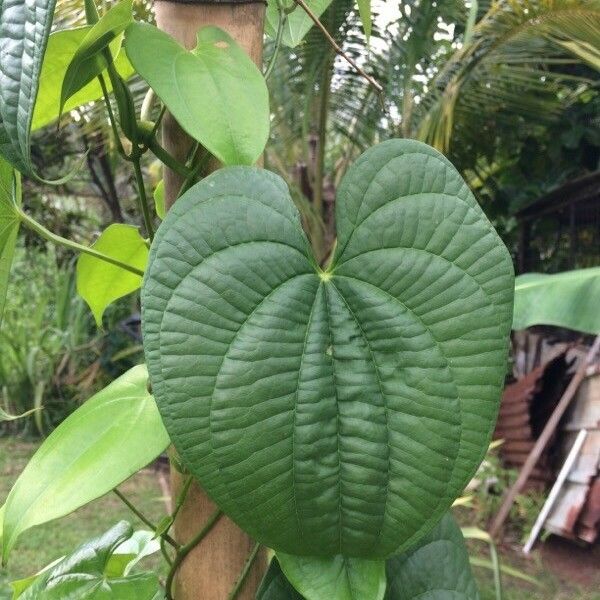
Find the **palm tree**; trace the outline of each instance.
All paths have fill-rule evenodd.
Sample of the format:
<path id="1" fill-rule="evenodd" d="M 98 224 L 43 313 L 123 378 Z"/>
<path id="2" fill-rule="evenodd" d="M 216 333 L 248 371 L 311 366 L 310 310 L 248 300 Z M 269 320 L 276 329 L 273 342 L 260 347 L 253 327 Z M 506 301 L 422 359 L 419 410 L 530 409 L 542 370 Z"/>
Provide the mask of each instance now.
<path id="1" fill-rule="evenodd" d="M 269 165 L 286 175 L 310 202 L 313 229 L 321 219 L 332 238 L 331 210 L 326 201 L 350 162 L 365 148 L 380 140 L 395 136 L 412 137 L 426 141 L 448 155 L 471 178 L 482 161 L 490 168 L 500 147 L 514 136 L 516 130 L 543 126 L 557 118 L 578 95 L 596 85 L 594 68 L 600 68 L 600 2 L 596 0 L 521 0 L 471 1 L 469 6 L 462 0 L 404 0 L 399 3 L 401 17 L 381 30 L 375 28 L 367 57 L 364 49 L 366 44 L 353 3 L 343 0 L 335 0 L 321 19 L 346 51 L 364 64 L 384 87 L 383 100 L 366 81 L 333 55 L 322 35 L 314 29 L 300 47 L 281 52 L 270 83 L 274 116 L 273 141 L 268 153 Z M 327 241 L 318 251 L 324 255 Z"/>

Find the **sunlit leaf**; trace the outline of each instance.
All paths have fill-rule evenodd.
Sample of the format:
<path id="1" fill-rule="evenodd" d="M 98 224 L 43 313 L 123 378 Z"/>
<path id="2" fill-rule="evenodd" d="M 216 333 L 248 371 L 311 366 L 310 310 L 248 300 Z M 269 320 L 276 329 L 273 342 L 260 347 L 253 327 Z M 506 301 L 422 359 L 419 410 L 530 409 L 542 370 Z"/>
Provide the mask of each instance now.
<path id="1" fill-rule="evenodd" d="M 66 101 L 92 81 L 107 68 L 107 60 L 104 51 L 115 39 L 123 33 L 126 28 L 132 21 L 132 0 L 123 0 L 111 8 L 107 12 L 90 30 L 80 44 L 66 70 L 62 84 L 60 107 L 61 114 Z"/>
<path id="2" fill-rule="evenodd" d="M 134 67 L 161 99 L 184 130 L 226 165 L 253 164 L 259 157 L 265 146 L 269 131 L 269 115 L 268 92 L 263 76 L 251 59 L 227 33 L 216 27 L 205 27 L 198 32 L 196 49 L 188 51 L 167 34 L 148 24 L 135 23 L 126 30 L 125 47 L 129 58 Z"/>
<path id="3" fill-rule="evenodd" d="M 41 73 L 39 91 L 35 105 L 31 129 L 35 131 L 53 122 L 59 118 L 60 101 L 62 83 L 68 67 L 81 44 L 89 32 L 91 26 L 58 31 L 50 35 Z M 72 109 L 102 98 L 103 93 L 98 79 L 94 79 L 75 94 L 66 102 L 63 110 L 67 112 Z M 135 72 L 121 47 L 121 40 L 117 39 L 110 46 L 115 62 L 115 67 L 123 79 L 127 80 Z M 105 78 L 108 91 L 112 91 L 112 85 L 109 79 Z"/>
<path id="4" fill-rule="evenodd" d="M 98 326 L 102 326 L 102 316 L 107 306 L 116 300 L 138 289 L 142 280 L 141 276 L 117 266 L 87 254 L 80 254 L 77 263 L 77 291 L 87 303 L 92 311 Z M 109 226 L 92 246 L 96 250 L 142 271 L 146 268 L 148 256 L 148 248 L 145 241 L 141 236 L 137 228 L 129 225 L 116 223 Z"/>
<path id="5" fill-rule="evenodd" d="M 569 271 L 552 275 L 535 273 L 520 275 L 515 282 L 515 303 L 513 329 L 522 329 L 535 325 L 552 325 L 594 334 L 600 334 L 600 314 L 595 299 L 600 297 L 600 267 Z"/>
<path id="6" fill-rule="evenodd" d="M 370 37 L 372 28 L 371 5 L 371 0 L 357 0 L 360 15 L 364 30 L 368 39 Z"/>
<path id="7" fill-rule="evenodd" d="M 16 481 L 6 501 L 3 531 L 3 560 L 6 560 L 19 535 L 27 529 L 63 516 L 107 493 L 154 459 L 165 449 L 169 441 L 152 396 L 148 391 L 148 381 L 146 367 L 141 365 L 130 370 L 87 401 L 58 426 L 41 445 Z"/>

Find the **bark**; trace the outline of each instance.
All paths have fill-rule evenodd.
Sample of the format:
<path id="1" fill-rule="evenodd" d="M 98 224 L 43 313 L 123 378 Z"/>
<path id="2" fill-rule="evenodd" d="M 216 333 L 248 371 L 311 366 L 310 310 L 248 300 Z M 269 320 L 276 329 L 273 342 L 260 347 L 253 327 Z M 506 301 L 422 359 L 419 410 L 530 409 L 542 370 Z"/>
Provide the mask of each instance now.
<path id="1" fill-rule="evenodd" d="M 188 555 L 178 571 L 175 581 L 175 600 L 226 600 L 238 577 L 254 545 L 253 541 L 228 518 L 222 517 L 205 539 Z M 203 26 L 214 25 L 226 30 L 246 51 L 258 66 L 262 66 L 263 35 L 265 8 L 264 3 L 225 3 L 191 4 L 157 1 L 155 7 L 157 24 L 188 48 L 193 48 L 196 43 L 196 33 Z M 217 507 L 197 485 L 193 484 L 174 524 L 174 536 L 181 544 L 189 541 L 202 527 Z M 163 119 L 162 141 L 165 148 L 179 160 L 184 161 L 193 143 L 168 112 Z M 259 555 L 237 599 L 252 600 L 267 566 L 265 552 Z M 182 177 L 165 168 L 165 204 L 168 209 L 175 200 L 182 184 Z M 176 496 L 181 486 L 181 476 L 172 469 L 172 496 Z"/>

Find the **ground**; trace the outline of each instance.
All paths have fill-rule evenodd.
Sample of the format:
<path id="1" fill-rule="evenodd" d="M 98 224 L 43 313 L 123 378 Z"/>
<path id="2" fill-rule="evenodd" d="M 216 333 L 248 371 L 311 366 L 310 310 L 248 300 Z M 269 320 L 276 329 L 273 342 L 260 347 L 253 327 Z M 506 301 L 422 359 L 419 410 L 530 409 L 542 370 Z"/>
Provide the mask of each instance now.
<path id="1" fill-rule="evenodd" d="M 522 558 L 517 548 L 506 545 L 500 549 L 503 563 L 538 579 L 539 585 L 534 586 L 507 576 L 503 577 L 503 600 L 600 600 L 600 547 L 583 551 L 561 540 L 550 540 L 541 550 L 536 550 L 529 559 Z M 114 494 L 110 494 L 62 519 L 34 529 L 23 535 L 12 553 L 9 563 L 5 569 L 0 568 L 0 600 L 9 600 L 11 596 L 9 581 L 32 574 L 56 558 L 65 554 L 87 539 L 105 531 L 120 519 L 127 519 L 140 529 L 145 527 L 129 511 Z M 155 523 L 164 515 L 165 507 L 163 495 L 155 470 L 149 469 L 137 474 L 119 488 Z M 0 440 L 0 503 L 6 498 L 11 486 L 38 445 L 9 438 Z M 475 573 L 479 583 L 482 600 L 496 600 L 491 573 L 486 569 L 477 568 Z M 472 543 L 471 552 L 485 557 L 486 548 L 484 544 Z M 152 558 L 142 566 L 149 569 L 158 568 L 159 562 Z"/>

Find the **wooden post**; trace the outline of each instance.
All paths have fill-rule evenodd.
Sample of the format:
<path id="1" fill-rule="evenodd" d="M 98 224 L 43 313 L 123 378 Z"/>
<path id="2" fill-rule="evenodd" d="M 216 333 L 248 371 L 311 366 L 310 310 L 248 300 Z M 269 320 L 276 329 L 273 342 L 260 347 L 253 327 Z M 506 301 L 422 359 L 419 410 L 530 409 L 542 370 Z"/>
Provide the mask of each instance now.
<path id="1" fill-rule="evenodd" d="M 254 542 L 228 518 L 224 517 L 218 521 L 209 534 L 186 558 L 180 567 L 175 578 L 174 595 L 175 600 L 226 600 L 254 546 Z M 206 0 L 188 3 L 160 0 L 154 4 L 157 25 L 189 49 L 196 45 L 196 32 L 204 26 L 215 25 L 227 31 L 249 55 L 258 66 L 262 68 L 262 58 L 265 3 L 245 0 Z M 197 485 L 193 484 L 174 524 L 174 537 L 181 543 L 187 543 L 203 526 L 217 507 Z M 165 148 L 179 160 L 184 161 L 193 143 L 168 112 L 163 119 L 162 141 Z M 238 600 L 253 600 L 258 586 L 266 568 L 266 556 L 263 552 L 254 564 L 239 595 Z M 182 177 L 165 168 L 165 204 L 168 209 L 175 201 L 182 182 Z M 173 498 L 177 495 L 182 483 L 180 475 L 173 470 L 171 478 Z"/>

